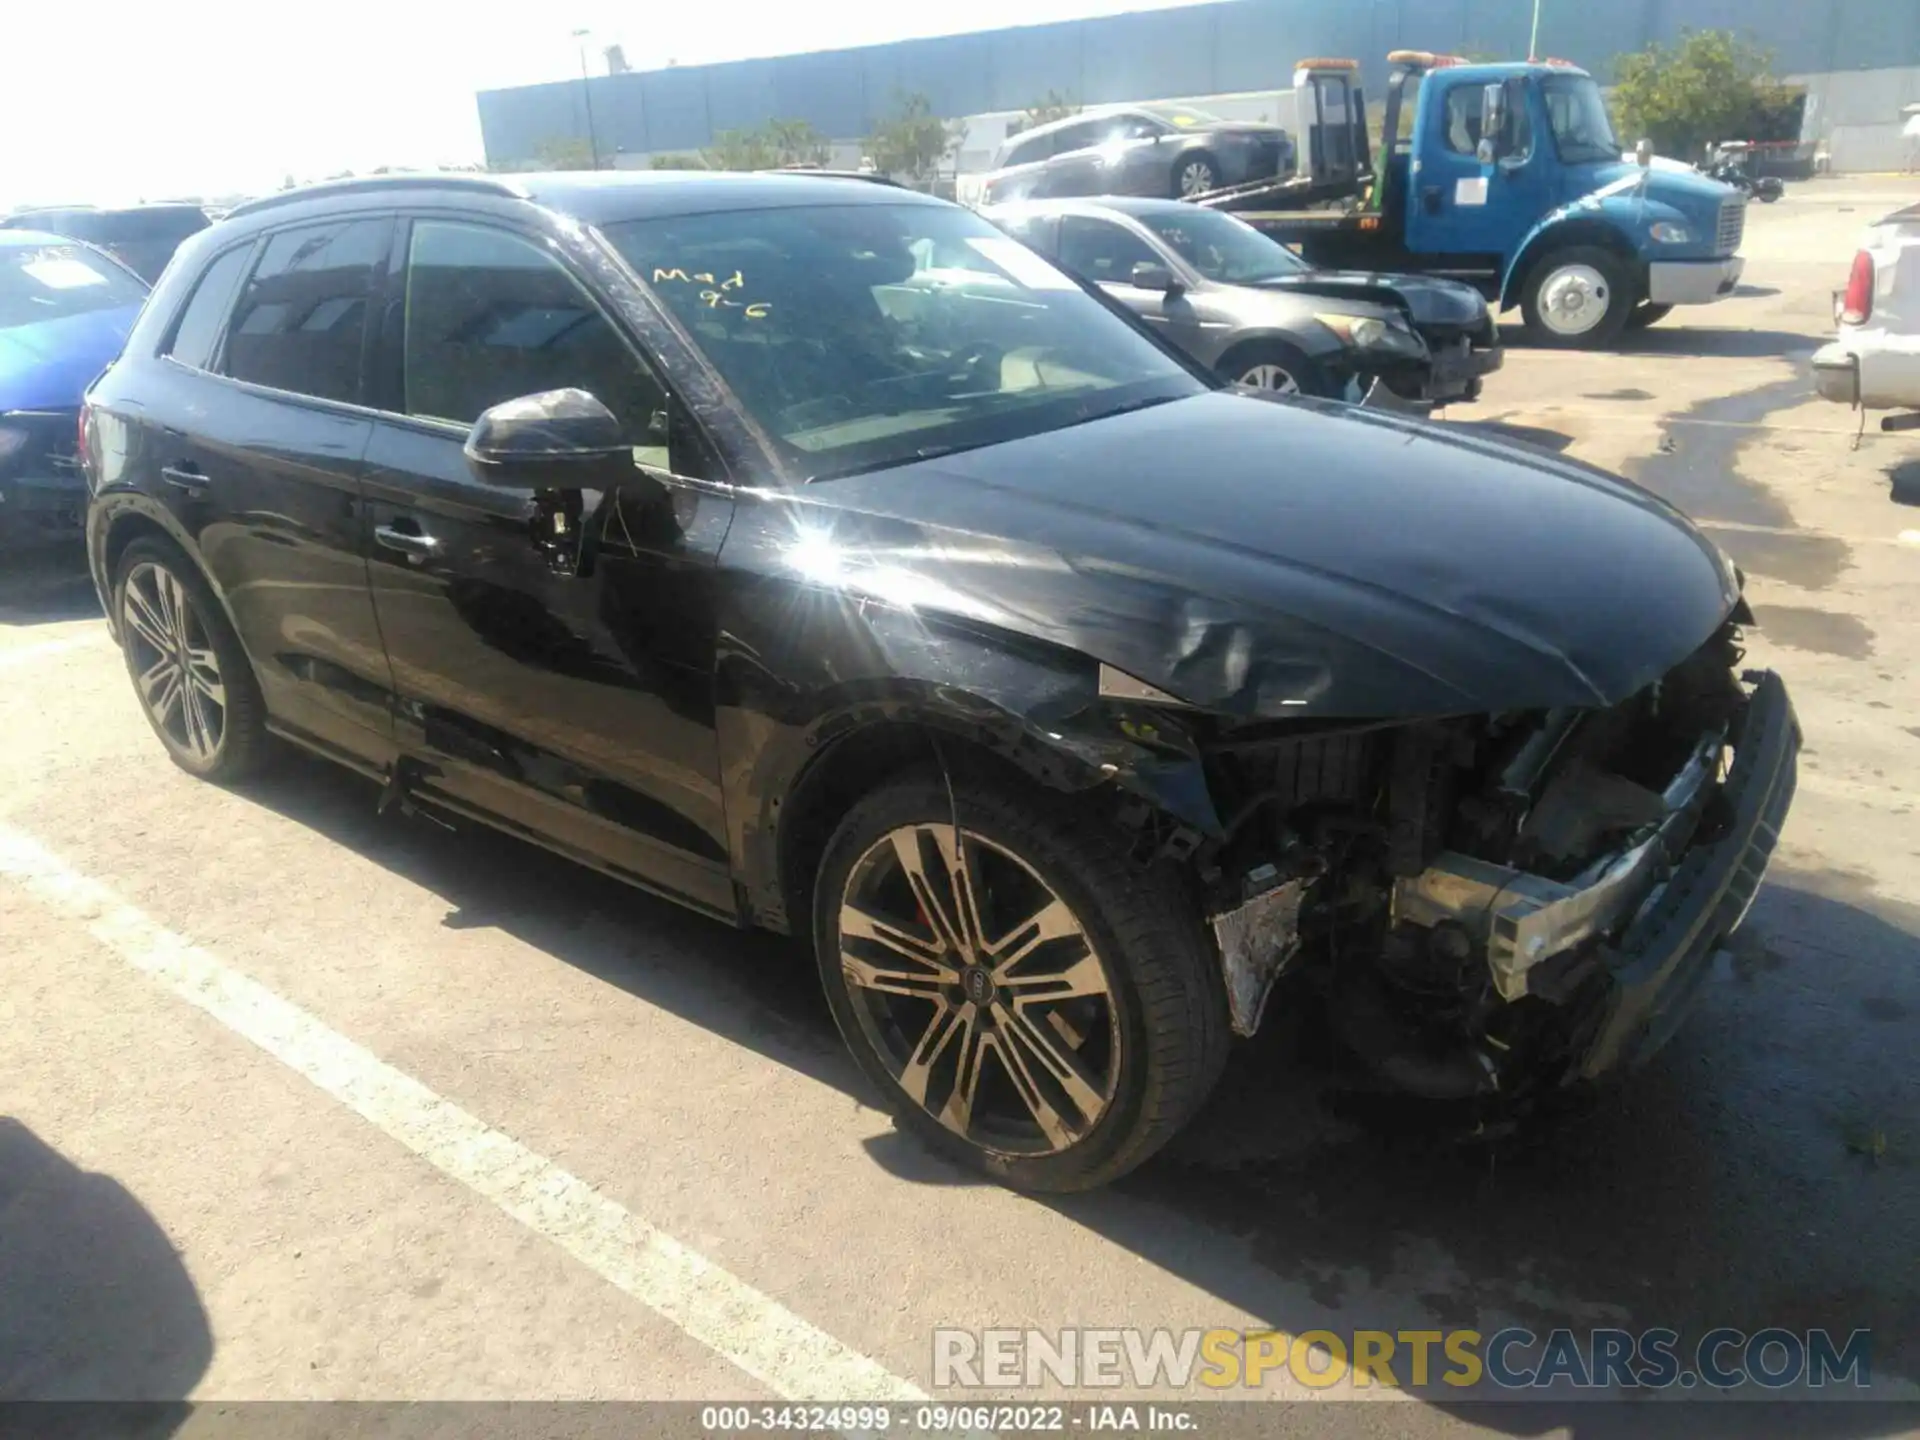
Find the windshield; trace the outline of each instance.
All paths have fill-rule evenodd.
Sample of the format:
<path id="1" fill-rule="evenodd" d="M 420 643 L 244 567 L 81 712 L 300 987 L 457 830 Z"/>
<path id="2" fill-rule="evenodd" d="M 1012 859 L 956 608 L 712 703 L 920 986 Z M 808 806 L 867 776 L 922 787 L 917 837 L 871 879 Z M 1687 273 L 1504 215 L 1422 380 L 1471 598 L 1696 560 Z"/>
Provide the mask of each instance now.
<path id="1" fill-rule="evenodd" d="M 1219 126 L 1226 123 L 1222 118 L 1211 113 L 1185 106 L 1167 106 L 1147 105 L 1136 108 L 1180 129 L 1193 129 Z"/>
<path id="2" fill-rule="evenodd" d="M 1203 391 L 1207 387 L 1171 356 L 1034 252 L 967 210 L 942 204 L 861 204 L 722 212 L 636 221 L 605 227 L 614 245 L 687 329 L 753 417 L 783 447 L 783 458 L 807 479 L 820 479 L 1008 440 Z"/>
<path id="3" fill-rule="evenodd" d="M 1148 213 L 1136 217 L 1205 278 L 1222 284 L 1247 284 L 1308 272 L 1313 268 L 1284 246 L 1240 220 L 1221 212 L 1184 208 L 1176 213 Z"/>
<path id="4" fill-rule="evenodd" d="M 141 306 L 147 294 L 140 282 L 110 261 L 78 244 L 0 245 L 0 330 L 62 319 L 92 311 Z"/>
<path id="5" fill-rule="evenodd" d="M 1548 76 L 1541 85 L 1559 158 L 1564 164 L 1606 160 L 1619 161 L 1621 153 L 1599 86 L 1590 77 Z"/>

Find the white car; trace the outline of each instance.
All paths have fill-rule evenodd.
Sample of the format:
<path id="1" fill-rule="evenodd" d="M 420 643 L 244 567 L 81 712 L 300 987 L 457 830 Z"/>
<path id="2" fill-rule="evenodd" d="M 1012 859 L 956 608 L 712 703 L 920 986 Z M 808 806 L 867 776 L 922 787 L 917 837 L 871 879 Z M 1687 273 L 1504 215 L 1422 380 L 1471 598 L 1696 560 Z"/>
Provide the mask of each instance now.
<path id="1" fill-rule="evenodd" d="M 1896 410 L 1917 412 L 1884 420 L 1882 429 L 1920 429 L 1920 203 L 1890 214 L 1867 230 L 1856 253 L 1845 292 L 1836 297 L 1837 339 L 1815 353 L 1813 363 L 1818 391 L 1823 398 L 1865 410 Z"/>

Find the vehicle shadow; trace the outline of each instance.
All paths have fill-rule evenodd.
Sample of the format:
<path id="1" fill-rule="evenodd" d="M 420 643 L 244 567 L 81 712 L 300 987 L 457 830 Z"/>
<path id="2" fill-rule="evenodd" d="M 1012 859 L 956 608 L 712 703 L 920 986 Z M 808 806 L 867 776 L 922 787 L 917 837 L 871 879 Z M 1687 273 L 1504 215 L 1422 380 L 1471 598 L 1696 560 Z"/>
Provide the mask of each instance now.
<path id="1" fill-rule="evenodd" d="M 1890 498 L 1897 504 L 1920 507 L 1920 458 L 1895 463 L 1886 470 L 1890 483 Z"/>
<path id="2" fill-rule="evenodd" d="M 1798 333 L 1767 329 L 1706 328 L 1672 320 L 1646 329 L 1626 331 L 1608 348 L 1622 355 L 1670 355 L 1694 358 L 1774 358 L 1810 353 L 1824 343 L 1821 339 Z M 1510 322 L 1502 326 L 1502 344 L 1519 349 L 1537 349 L 1518 326 Z"/>
<path id="3" fill-rule="evenodd" d="M 110 1433 L 120 1437 L 171 1435 L 190 1414 L 186 1398 L 204 1374 L 213 1354 L 212 1330 L 193 1281 L 165 1231 L 135 1197 L 109 1176 L 85 1172 L 15 1119 L 0 1116 L 0 1401 L 137 1402 L 104 1408 L 66 1406 L 34 1415 L 33 1433 Z M 29 1412 L 14 1410 L 10 1418 L 24 1421 Z"/>
<path id="4" fill-rule="evenodd" d="M 1377 1096 L 1331 1046 L 1305 997 L 1278 995 L 1260 1040 L 1240 1048 L 1211 1103 L 1159 1158 L 1108 1190 L 1046 1202 L 1081 1226 L 1277 1330 L 1370 1329 L 1672 1327 L 1690 1344 L 1711 1327 L 1871 1330 L 1873 1385 L 1920 1374 L 1920 1289 L 1909 1242 L 1920 1229 L 1920 1072 L 1886 1058 L 1910 1055 L 1920 1034 L 1920 908 L 1878 898 L 1856 875 L 1775 868 L 1723 972 L 1678 1040 L 1625 1087 L 1499 1135 L 1476 1133 L 1484 1115 Z M 869 1102 L 875 1099 L 842 1048 L 809 958 L 795 942 L 735 932 L 498 834 L 375 816 L 373 785 L 301 757 L 249 790 L 251 797 L 443 897 L 453 927 L 496 926 L 564 962 L 786 1066 Z M 1573 1402 L 1482 1404 L 1487 1395 L 1434 1385 L 1420 1397 L 1504 1433 L 1647 1434 L 1643 1407 Z M 933 1186 L 977 1184 L 896 1130 L 868 1142 L 870 1158 L 901 1178 Z M 1885 1411 L 1854 1402 L 1822 1406 L 1789 1434 L 1886 1434 Z M 1685 1406 L 1688 1434 L 1776 1433 L 1752 1405 Z"/>
<path id="5" fill-rule="evenodd" d="M 102 614 L 83 551 L 78 545 L 64 545 L 0 551 L 0 624 L 25 625 L 95 618 Z"/>

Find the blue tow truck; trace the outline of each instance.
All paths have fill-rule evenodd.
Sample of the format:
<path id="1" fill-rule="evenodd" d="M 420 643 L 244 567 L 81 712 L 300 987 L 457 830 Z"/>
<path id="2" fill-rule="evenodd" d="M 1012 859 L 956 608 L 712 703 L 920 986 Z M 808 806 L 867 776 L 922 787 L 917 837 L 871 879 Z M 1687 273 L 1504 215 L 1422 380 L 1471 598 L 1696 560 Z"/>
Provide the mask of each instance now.
<path id="1" fill-rule="evenodd" d="M 1688 168 L 1656 163 L 1644 141 L 1629 159 L 1614 132 L 1599 87 L 1587 72 L 1564 61 L 1482 64 L 1424 52 L 1391 53 L 1380 166 L 1374 164 L 1358 64 L 1351 60 L 1305 59 L 1295 67 L 1298 173 L 1189 197 L 1196 204 L 1229 211 L 1295 249 L 1318 267 L 1437 274 L 1471 283 L 1502 311 L 1518 307 L 1533 343 L 1564 348 L 1603 348 L 1628 329 L 1653 324 L 1677 305 L 1706 304 L 1731 294 L 1739 282 L 1746 201 L 1742 193 Z"/>

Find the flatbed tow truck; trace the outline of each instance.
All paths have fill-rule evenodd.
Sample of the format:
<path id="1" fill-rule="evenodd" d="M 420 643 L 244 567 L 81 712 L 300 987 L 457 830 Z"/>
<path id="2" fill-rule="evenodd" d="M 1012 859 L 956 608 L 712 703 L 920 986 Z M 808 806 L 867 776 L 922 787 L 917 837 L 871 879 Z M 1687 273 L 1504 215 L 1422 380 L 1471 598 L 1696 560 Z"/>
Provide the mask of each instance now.
<path id="1" fill-rule="evenodd" d="M 1298 173 L 1186 197 L 1195 204 L 1232 213 L 1326 268 L 1433 274 L 1473 284 L 1501 311 L 1518 307 L 1533 343 L 1566 348 L 1605 348 L 1628 329 L 1650 326 L 1677 306 L 1709 303 L 1731 294 L 1739 282 L 1746 202 L 1740 191 L 1693 172 L 1654 167 L 1646 142 L 1625 161 L 1598 86 L 1587 72 L 1563 60 L 1484 64 L 1421 51 L 1391 52 L 1380 164 L 1375 165 L 1356 60 L 1308 59 L 1295 66 Z"/>

